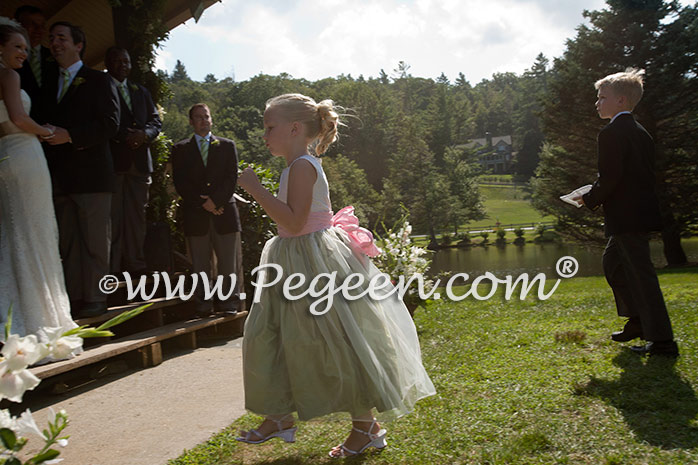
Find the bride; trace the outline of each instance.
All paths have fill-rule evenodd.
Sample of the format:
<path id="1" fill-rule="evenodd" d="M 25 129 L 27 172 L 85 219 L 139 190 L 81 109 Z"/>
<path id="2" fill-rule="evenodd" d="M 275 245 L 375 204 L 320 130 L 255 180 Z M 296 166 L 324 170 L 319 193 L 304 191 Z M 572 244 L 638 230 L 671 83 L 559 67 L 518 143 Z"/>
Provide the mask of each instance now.
<path id="1" fill-rule="evenodd" d="M 37 125 L 28 115 L 31 104 L 29 96 L 20 87 L 20 77 L 16 71 L 27 57 L 26 31 L 14 21 L 0 16 L 0 324 L 7 322 L 8 310 L 12 306 L 12 333 L 20 335 L 37 334 L 40 340 L 46 338 L 39 330 L 43 327 L 62 327 L 66 329 L 76 326 L 70 316 L 70 305 L 65 288 L 63 272 L 58 250 L 58 235 L 52 198 L 50 175 L 38 136 L 45 140 L 53 136 L 54 127 Z M 4 340 L 4 331 L 0 331 L 0 340 Z"/>

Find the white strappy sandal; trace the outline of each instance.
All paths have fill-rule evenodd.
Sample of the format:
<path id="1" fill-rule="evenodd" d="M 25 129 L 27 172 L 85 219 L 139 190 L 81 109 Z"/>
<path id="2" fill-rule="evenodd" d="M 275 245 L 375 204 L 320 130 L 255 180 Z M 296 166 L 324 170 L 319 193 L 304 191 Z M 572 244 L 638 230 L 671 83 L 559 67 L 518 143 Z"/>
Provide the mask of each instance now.
<path id="1" fill-rule="evenodd" d="M 277 427 L 277 431 L 271 433 L 264 437 L 258 430 L 254 429 L 245 432 L 244 436 L 235 437 L 237 441 L 253 444 L 259 444 L 276 437 L 281 439 L 288 443 L 292 443 L 295 442 L 295 436 L 297 429 L 295 426 L 290 428 L 282 429 L 282 422 L 290 416 L 290 414 L 278 420 L 267 418 L 266 419 L 275 423 Z M 256 435 L 258 439 L 254 439 Z M 292 415 L 290 419 L 293 419 Z"/>
<path id="2" fill-rule="evenodd" d="M 352 426 L 352 430 L 362 434 L 368 437 L 370 441 L 357 451 L 352 450 L 346 447 L 344 443 L 340 444 L 337 455 L 333 454 L 336 448 L 332 449 L 329 453 L 330 458 L 341 458 L 359 455 L 371 447 L 375 447 L 376 449 L 381 450 L 387 446 L 385 438 L 388 430 L 381 429 L 376 433 L 370 433 L 377 422 L 374 417 L 367 431 L 364 431 Z M 367 422 L 370 420 L 358 420 Z"/>

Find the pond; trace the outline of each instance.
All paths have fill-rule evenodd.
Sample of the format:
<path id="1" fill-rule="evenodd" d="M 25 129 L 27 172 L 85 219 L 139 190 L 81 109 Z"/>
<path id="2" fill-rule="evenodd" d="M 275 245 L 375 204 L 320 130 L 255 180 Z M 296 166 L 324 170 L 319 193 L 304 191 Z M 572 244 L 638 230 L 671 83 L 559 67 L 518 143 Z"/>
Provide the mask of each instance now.
<path id="1" fill-rule="evenodd" d="M 602 259 L 603 248 L 563 243 L 547 243 L 541 244 L 527 243 L 522 246 L 511 244 L 496 246 L 442 249 L 434 254 L 429 274 L 437 274 L 443 271 L 468 273 L 471 278 L 481 275 L 488 271 L 500 277 L 510 274 L 514 276 L 527 272 L 531 275 L 543 272 L 549 277 L 557 277 L 555 267 L 558 260 L 565 256 L 575 257 L 579 264 L 579 270 L 575 276 L 603 276 Z M 682 244 L 690 262 L 698 262 L 698 238 L 682 239 Z M 663 254 L 661 241 L 651 241 L 650 246 L 653 263 L 658 267 L 667 266 Z"/>

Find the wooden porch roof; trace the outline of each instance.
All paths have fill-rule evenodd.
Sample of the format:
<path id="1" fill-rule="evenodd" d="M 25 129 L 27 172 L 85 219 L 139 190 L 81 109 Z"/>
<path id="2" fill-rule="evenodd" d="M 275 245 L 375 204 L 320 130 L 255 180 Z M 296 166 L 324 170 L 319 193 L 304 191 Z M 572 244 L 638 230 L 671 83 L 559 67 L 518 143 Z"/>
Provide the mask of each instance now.
<path id="1" fill-rule="evenodd" d="M 87 37 L 87 47 L 84 60 L 87 65 L 97 68 L 101 67 L 106 50 L 114 44 L 114 27 L 110 2 L 106 0 L 2 0 L 0 10 L 0 16 L 13 17 L 15 11 L 19 6 L 28 4 L 40 8 L 47 17 L 47 28 L 55 21 L 68 21 L 82 27 Z M 169 31 L 198 14 L 220 0 L 167 0 L 164 12 L 164 20 Z"/>

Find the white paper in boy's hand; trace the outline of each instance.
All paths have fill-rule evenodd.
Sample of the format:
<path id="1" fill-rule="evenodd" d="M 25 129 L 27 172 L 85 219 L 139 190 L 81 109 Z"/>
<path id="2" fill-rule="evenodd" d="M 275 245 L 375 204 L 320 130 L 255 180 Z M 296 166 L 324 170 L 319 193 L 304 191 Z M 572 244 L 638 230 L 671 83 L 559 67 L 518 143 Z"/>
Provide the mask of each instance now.
<path id="1" fill-rule="evenodd" d="M 583 206 L 583 204 L 579 202 L 571 199 L 583 195 L 587 193 L 591 190 L 592 186 L 590 183 L 586 185 L 581 187 L 573 191 L 568 194 L 558 197 L 563 201 L 579 208 Z"/>

